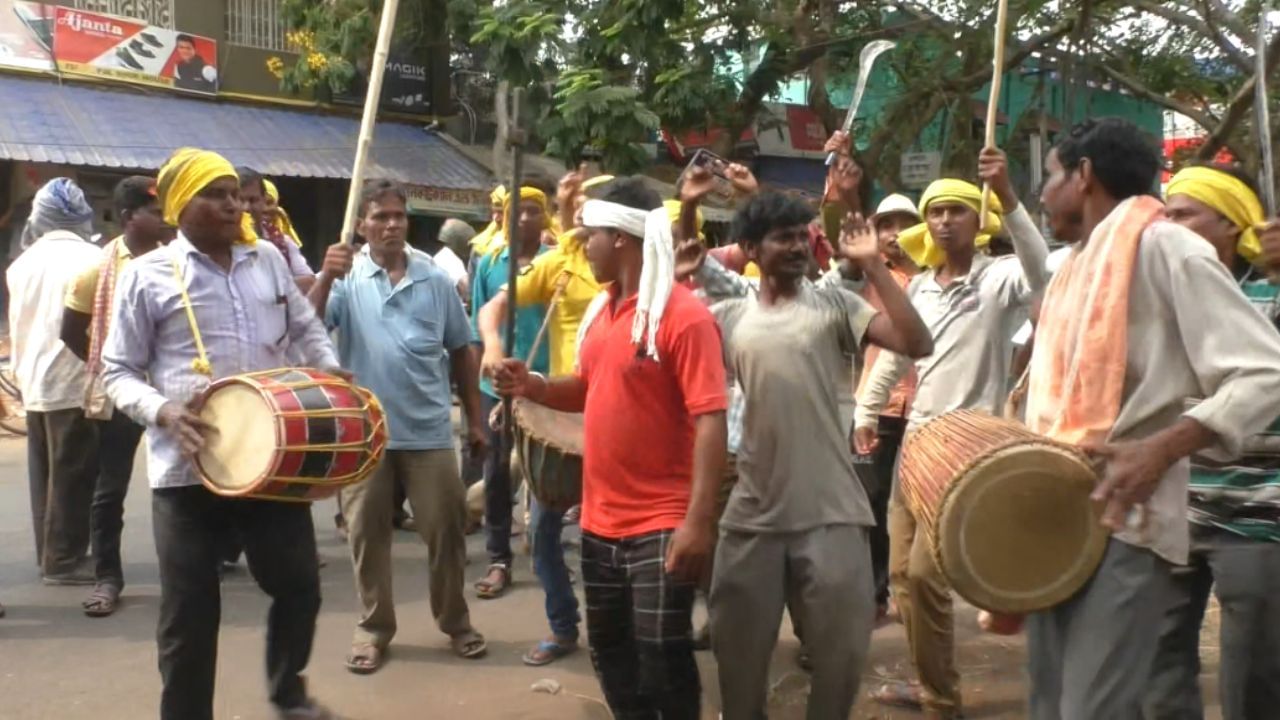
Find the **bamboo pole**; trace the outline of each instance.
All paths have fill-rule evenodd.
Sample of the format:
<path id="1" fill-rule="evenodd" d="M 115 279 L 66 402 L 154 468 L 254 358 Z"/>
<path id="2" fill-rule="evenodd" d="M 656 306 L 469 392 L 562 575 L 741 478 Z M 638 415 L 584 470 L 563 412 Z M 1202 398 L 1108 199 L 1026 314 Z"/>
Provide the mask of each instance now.
<path id="1" fill-rule="evenodd" d="M 354 231 L 359 209 L 369 148 L 372 142 L 383 81 L 399 0 L 384 0 L 382 12 L 362 115 L 341 235 L 342 242 L 354 245 Z"/>
<path id="2" fill-rule="evenodd" d="M 998 0 L 995 34 L 995 46 L 993 56 L 993 72 L 986 116 L 984 149 L 996 147 L 996 134 L 999 100 L 1001 94 L 1007 36 L 1008 0 Z M 981 208 L 979 219 L 980 228 L 985 224 L 990 201 L 991 188 L 989 183 L 983 182 Z"/>

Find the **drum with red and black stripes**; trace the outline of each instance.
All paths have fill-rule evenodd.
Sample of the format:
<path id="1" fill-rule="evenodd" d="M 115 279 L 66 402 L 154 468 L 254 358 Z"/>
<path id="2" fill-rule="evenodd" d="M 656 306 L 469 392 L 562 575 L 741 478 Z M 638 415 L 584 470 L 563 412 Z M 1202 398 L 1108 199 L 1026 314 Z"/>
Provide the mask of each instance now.
<path id="1" fill-rule="evenodd" d="M 381 405 L 371 392 L 335 375 L 314 369 L 284 368 L 227 377 L 211 384 L 199 403 L 199 416 L 213 428 L 194 464 L 205 486 L 219 495 L 286 501 L 307 502 L 333 496 L 343 487 L 363 480 L 375 469 L 385 451 L 387 442 L 386 420 Z"/>

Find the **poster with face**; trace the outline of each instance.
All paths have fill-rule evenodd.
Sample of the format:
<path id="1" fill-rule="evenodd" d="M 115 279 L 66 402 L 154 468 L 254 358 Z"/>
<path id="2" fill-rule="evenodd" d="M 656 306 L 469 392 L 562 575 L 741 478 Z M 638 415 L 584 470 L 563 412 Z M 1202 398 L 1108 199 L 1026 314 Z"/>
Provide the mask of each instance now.
<path id="1" fill-rule="evenodd" d="M 58 69 L 65 73 L 107 78 L 210 95 L 217 94 L 218 81 L 216 40 L 151 25 L 135 19 L 58 7 L 53 32 L 53 43 Z"/>

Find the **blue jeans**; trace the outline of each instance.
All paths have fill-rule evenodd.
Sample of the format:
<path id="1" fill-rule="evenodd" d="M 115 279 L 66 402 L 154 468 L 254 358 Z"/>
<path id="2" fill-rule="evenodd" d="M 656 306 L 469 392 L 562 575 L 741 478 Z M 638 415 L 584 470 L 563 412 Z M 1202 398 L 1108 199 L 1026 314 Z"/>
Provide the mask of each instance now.
<path id="1" fill-rule="evenodd" d="M 535 499 L 531 499 L 530 533 L 534 571 L 541 583 L 545 593 L 545 610 L 552 633 L 558 637 L 575 639 L 579 636 L 578 625 L 580 619 L 577 600 L 565 561 L 561 538 L 563 513 L 543 508 Z"/>

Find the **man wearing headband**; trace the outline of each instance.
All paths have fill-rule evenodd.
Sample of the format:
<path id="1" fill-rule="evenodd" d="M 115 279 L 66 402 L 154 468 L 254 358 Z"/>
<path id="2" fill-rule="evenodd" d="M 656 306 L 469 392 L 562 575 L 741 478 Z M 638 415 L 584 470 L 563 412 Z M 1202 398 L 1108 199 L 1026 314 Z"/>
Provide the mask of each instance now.
<path id="1" fill-rule="evenodd" d="M 1049 248 L 1011 187 L 1004 153 L 994 148 L 982 151 L 978 173 L 992 184 L 991 210 L 986 218 L 979 218 L 982 189 L 962 180 L 937 180 L 926 189 L 918 208 L 925 222 L 898 234 L 897 242 L 922 272 L 911 281 L 907 293 L 931 331 L 936 352 L 914 363 L 918 383 L 906 430 L 907 435 L 937 416 L 956 409 L 975 409 L 998 415 L 1006 398 L 1015 331 L 1027 318 L 1032 296 L 1042 290 L 1047 280 L 1045 261 Z M 955 667 L 952 605 L 949 585 L 932 559 L 928 541 L 895 484 L 889 504 L 890 582 L 907 634 L 921 687 L 890 683 L 875 691 L 876 699 L 886 704 L 921 705 L 929 718 L 950 719 L 960 713 L 959 676 Z M 913 366 L 908 357 L 882 351 L 861 387 L 856 415 L 855 446 L 860 455 L 875 455 L 881 451 L 878 424 L 892 390 Z M 979 251 L 1001 227 L 1007 227 L 1017 256 L 994 258 Z"/>
<path id="2" fill-rule="evenodd" d="M 1275 582 L 1280 573 L 1280 509 L 1272 502 L 1280 493 L 1280 454 L 1265 438 L 1280 435 L 1280 421 L 1274 421 L 1265 436 L 1247 444 L 1243 457 L 1226 462 L 1201 453 L 1191 456 L 1189 513 L 1191 540 L 1189 562 L 1173 571 L 1174 600 L 1165 615 L 1152 681 L 1144 704 L 1145 720 L 1167 720 L 1204 716 L 1199 686 L 1200 634 L 1212 587 L 1221 608 L 1221 650 L 1219 670 L 1219 693 L 1224 718 L 1250 720 L 1272 716 L 1280 705 L 1280 599 Z M 1270 282 L 1264 270 L 1256 266 L 1261 248 L 1255 229 L 1264 223 L 1264 213 L 1252 180 L 1234 166 L 1191 166 L 1176 173 L 1166 189 L 1165 217 L 1208 240 L 1251 304 L 1280 327 L 1280 287 Z M 1280 400 L 1272 404 L 1280 414 Z"/>
<path id="3" fill-rule="evenodd" d="M 512 580 L 512 494 L 510 466 L 511 448 L 500 425 L 488 421 L 501 401 L 487 376 L 479 383 L 482 394 L 481 413 L 487 424 L 489 446 L 484 468 L 485 530 L 489 564 L 485 576 L 475 583 L 476 595 L 484 600 L 503 596 Z M 515 259 L 519 268 L 528 267 L 536 257 L 548 251 L 542 244 L 542 234 L 549 226 L 549 209 L 543 191 L 530 187 L 521 187 L 519 194 L 518 224 L 514 233 Z M 504 292 L 509 278 L 509 264 L 512 260 L 511 245 L 507 244 L 481 260 L 477 268 L 472 297 L 472 308 L 482 308 L 500 292 Z M 546 310 L 544 305 L 523 304 L 516 312 L 516 346 L 509 351 L 512 356 L 527 359 Z M 556 630 L 566 648 L 576 640 L 576 606 L 569 622 L 562 621 Z M 549 354 L 544 343 L 531 363 L 532 370 L 547 372 Z M 479 328 L 473 316 L 473 342 L 481 348 Z M 509 204 L 504 207 L 504 215 L 510 211 Z"/>
<path id="4" fill-rule="evenodd" d="M 47 585 L 92 585 L 95 578 L 93 564 L 86 556 L 90 543 L 92 499 L 97 475 L 97 428 L 85 415 L 82 406 L 86 381 L 86 365 L 61 342 L 62 311 L 67 290 L 81 273 L 98 264 L 101 250 L 91 243 L 93 212 L 80 188 L 69 178 L 56 178 L 43 185 L 33 198 L 33 208 L 24 230 L 26 250 L 7 268 L 7 280 L 11 295 L 8 309 L 13 371 L 26 408 L 28 432 L 28 474 L 37 563 Z"/>
<path id="5" fill-rule="evenodd" d="M 614 180 L 601 199 L 586 202 L 582 218 L 588 234 L 586 251 L 594 276 L 608 288 L 590 306 L 580 332 L 581 353 L 576 374 L 550 379 L 529 371 L 519 359 L 504 360 L 494 378 L 500 393 L 522 396 L 558 410 L 584 413 L 582 568 L 592 660 L 611 710 L 616 718 L 699 718 L 701 694 L 692 641 L 691 615 L 696 585 L 709 566 L 713 517 L 724 457 L 726 393 L 721 344 L 713 317 L 691 291 L 674 283 L 671 222 L 658 196 L 636 177 Z"/>
<path id="6" fill-rule="evenodd" d="M 473 628 L 463 589 L 466 558 L 464 526 L 465 506 L 451 418 L 451 377 L 456 379 L 467 423 L 465 439 L 472 453 L 482 453 L 486 447 L 475 360 L 468 346 L 469 334 L 463 304 L 447 275 L 425 254 L 407 246 L 407 194 L 399 183 L 371 179 L 361 190 L 357 230 L 367 244 L 358 254 L 344 241 L 330 246 L 310 299 L 330 328 L 339 332 L 339 351 L 345 365 L 382 401 L 390 434 L 386 455 L 371 478 L 344 489 L 342 498 L 362 612 L 345 663 L 350 673 L 369 674 L 381 668 L 398 627 L 393 598 L 392 528 L 393 500 L 396 485 L 403 486 L 414 514 L 416 531 L 426 545 L 432 615 L 456 655 L 468 659 L 480 658 L 488 651 L 484 637 Z"/>
<path id="7" fill-rule="evenodd" d="M 1208 242 L 1184 228 L 1164 220 L 1164 206 L 1149 194 L 1160 168 L 1159 151 L 1141 130 L 1124 119 L 1107 118 L 1079 123 L 1049 152 L 1041 200 L 1054 236 L 1076 245 L 1045 292 L 1037 326 L 1026 399 L 1027 428 L 1054 440 L 1085 448 L 1101 463 L 1099 483 L 1091 496 L 1110 535 L 1097 570 L 1071 599 L 1026 617 L 1030 719 L 1142 718 L 1142 703 L 1149 690 L 1165 610 L 1173 599 L 1173 567 L 1187 563 L 1190 539 L 1187 511 L 1189 455 L 1213 447 L 1222 459 L 1239 456 L 1246 438 L 1274 420 L 1280 389 L 1280 334 L 1247 300 Z M 1193 396 L 1206 398 L 1191 408 L 1186 401 Z M 1275 716 L 1273 703 L 1260 716 Z"/>
<path id="8" fill-rule="evenodd" d="M 840 288 L 817 288 L 807 282 L 809 225 L 814 213 L 800 201 L 767 191 L 752 198 L 736 215 L 732 233 L 761 271 L 760 291 L 756 297 L 722 302 L 712 308 L 725 337 L 726 354 L 744 397 L 743 434 L 738 455 L 739 479 L 721 519 L 709 607 L 724 715 L 732 719 L 764 716 L 769 665 L 784 604 L 801 620 L 813 673 L 808 712 L 810 717 L 847 717 L 852 710 L 872 628 L 874 585 L 865 529 L 874 522 L 865 493 L 855 478 L 846 427 L 840 420 L 838 390 L 849 369 L 847 359 L 869 341 L 916 358 L 931 352 L 929 331 L 881 260 L 871 229 L 858 226 L 842 245 L 842 258 L 854 263 L 882 298 L 887 312 L 878 313 L 858 295 Z"/>
<path id="9" fill-rule="evenodd" d="M 120 272 L 133 258 L 141 256 L 168 242 L 173 236 L 174 229 L 164 223 L 153 177 L 129 176 L 115 187 L 114 206 L 124 233 L 104 246 L 99 263 L 82 273 L 68 290 L 61 330 L 62 341 L 77 356 L 88 363 L 88 379 L 83 404 L 86 415 L 94 421 L 99 433 L 99 468 L 92 509 L 92 541 L 96 581 L 93 593 L 82 603 L 86 614 L 95 617 L 107 616 L 115 611 L 124 582 L 121 555 L 124 504 L 143 427 L 112 407 L 102 382 L 102 348 L 106 338 L 112 304 Z"/>
<path id="10" fill-rule="evenodd" d="M 204 447 L 206 433 L 217 432 L 198 417 L 191 404 L 218 378 L 286 366 L 291 349 L 311 367 L 336 371 L 339 362 L 325 330 L 275 247 L 243 232 L 239 180 L 231 164 L 215 153 L 185 148 L 176 152 L 159 171 L 156 188 L 166 223 L 180 230 L 170 245 L 133 259 L 119 277 L 102 361 L 107 394 L 118 409 L 147 427 L 148 471 L 161 590 L 157 643 L 163 687 L 159 711 L 162 720 L 212 720 L 221 604 L 218 559 L 231 531 L 242 541 L 251 574 L 272 600 L 266 628 L 269 695 L 281 718 L 334 718 L 308 696 L 303 672 L 308 662 L 321 598 L 311 505 L 219 496 L 202 486 L 190 459 Z"/>

